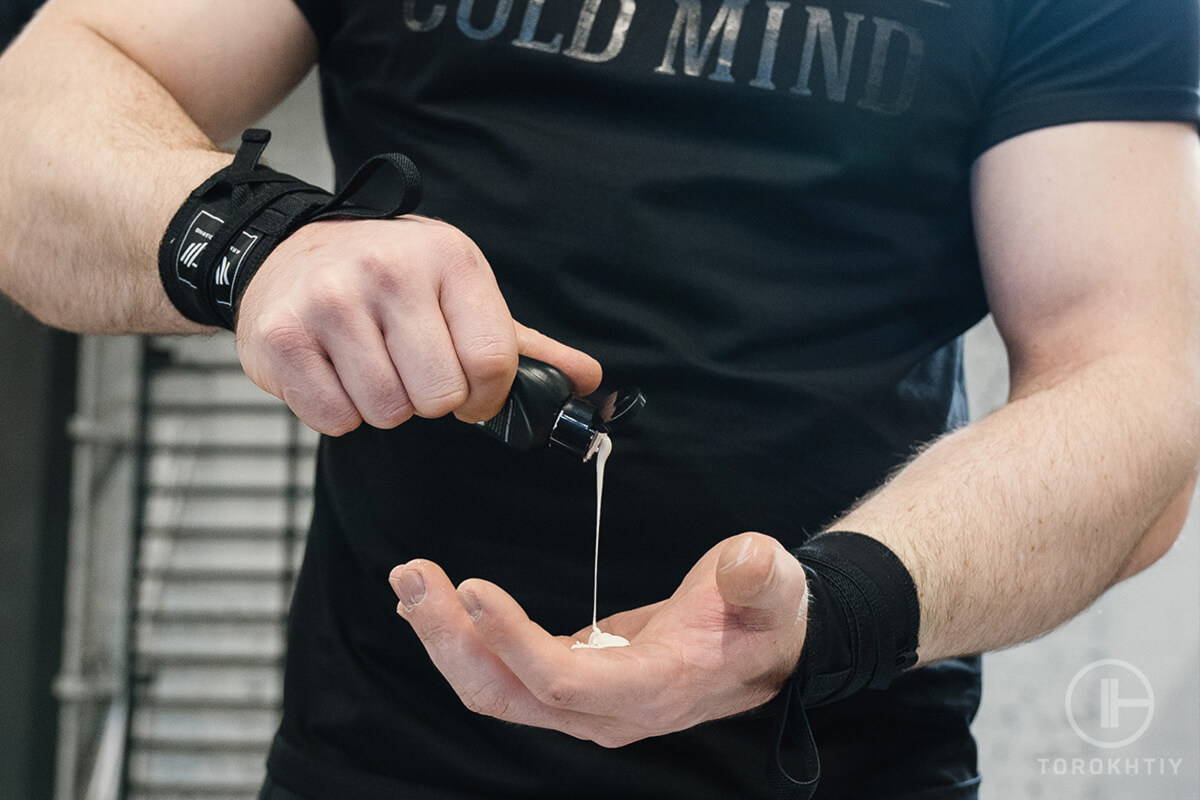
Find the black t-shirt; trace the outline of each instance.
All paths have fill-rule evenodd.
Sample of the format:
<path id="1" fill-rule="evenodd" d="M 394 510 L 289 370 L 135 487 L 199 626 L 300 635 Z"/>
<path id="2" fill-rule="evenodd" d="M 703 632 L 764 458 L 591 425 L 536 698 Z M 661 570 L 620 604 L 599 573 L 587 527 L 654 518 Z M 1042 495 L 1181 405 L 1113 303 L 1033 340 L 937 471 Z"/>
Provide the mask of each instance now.
<path id="1" fill-rule="evenodd" d="M 881 482 L 914 448 L 966 420 L 959 335 L 986 312 L 969 204 L 970 164 L 986 148 L 1029 129 L 1084 120 L 1197 120 L 1197 3 L 1193 0 L 834 0 L 821 5 L 753 0 L 296 0 L 318 33 L 326 122 L 340 178 L 376 151 L 399 150 L 411 155 L 426 178 L 422 213 L 447 219 L 470 235 L 487 255 L 515 318 L 598 357 L 610 385 L 638 384 L 650 399 L 637 424 L 617 435 L 607 481 L 599 598 L 601 615 L 665 598 L 696 559 L 717 540 L 744 530 L 761 530 L 795 546 Z M 766 798 L 772 707 L 615 750 L 473 714 L 460 704 L 395 609 L 386 578 L 391 566 L 417 556 L 435 559 L 455 581 L 478 575 L 504 585 L 552 633 L 572 632 L 589 622 L 592 560 L 593 470 L 555 452 L 519 455 L 450 418 L 411 421 L 390 432 L 364 428 L 321 445 L 314 521 L 291 615 L 284 719 L 268 764 L 278 783 L 315 798 Z M 969 726 L 980 698 L 978 660 L 962 658 L 908 672 L 886 692 L 867 692 L 809 715 L 824 765 L 819 798 L 973 798 L 978 780 Z"/>
<path id="2" fill-rule="evenodd" d="M 4 48 L 16 36 L 45 0 L 4 0 L 0 5 L 0 49 Z"/>

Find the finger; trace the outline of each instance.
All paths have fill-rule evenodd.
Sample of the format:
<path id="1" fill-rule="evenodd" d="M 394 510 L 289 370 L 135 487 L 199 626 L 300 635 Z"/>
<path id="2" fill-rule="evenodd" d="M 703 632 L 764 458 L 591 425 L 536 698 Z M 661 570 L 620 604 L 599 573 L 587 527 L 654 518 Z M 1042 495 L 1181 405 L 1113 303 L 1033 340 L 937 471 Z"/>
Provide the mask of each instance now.
<path id="1" fill-rule="evenodd" d="M 654 699 L 661 690 L 664 671 L 661 660 L 630 653 L 630 648 L 614 648 L 602 650 L 571 650 L 569 644 L 551 635 L 529 618 L 514 599 L 494 583 L 471 578 L 460 585 L 459 592 L 465 606 L 473 609 L 474 626 L 481 639 L 504 663 L 541 703 L 551 707 L 598 715 L 630 716 Z"/>
<path id="2" fill-rule="evenodd" d="M 358 427 L 362 420 L 354 403 L 343 387 L 327 355 L 319 345 L 298 329 L 282 327 L 270 330 L 263 338 L 260 353 L 255 358 L 255 366 L 246 372 L 259 386 L 283 400 L 301 421 L 317 432 L 331 436 L 340 436 Z M 261 373 L 257 366 L 260 357 L 264 367 Z"/>
<path id="3" fill-rule="evenodd" d="M 606 632 L 618 635 L 632 641 L 643 628 L 648 621 L 657 613 L 666 600 L 617 613 L 597 621 L 597 627 Z M 569 637 L 568 644 L 578 641 L 587 641 L 593 626 L 588 625 L 576 632 L 573 637 Z"/>
<path id="4" fill-rule="evenodd" d="M 454 415 L 465 422 L 476 422 L 489 419 L 500 412 L 514 380 L 518 361 L 516 329 L 500 290 L 490 269 L 453 272 L 445 279 L 440 296 L 441 310 L 448 328 L 458 360 L 468 384 L 468 396 Z"/>
<path id="5" fill-rule="evenodd" d="M 515 323 L 518 348 L 520 353 L 551 364 L 562 370 L 571 379 L 576 395 L 586 395 L 592 393 L 599 387 L 603 376 L 601 365 L 595 358 L 519 323 Z"/>
<path id="6" fill-rule="evenodd" d="M 580 738 L 590 739 L 612 729 L 613 721 L 543 705 L 482 641 L 448 578 L 437 564 L 418 558 L 394 569 L 388 579 L 400 602 L 397 611 L 414 629 L 431 659 L 467 708 L 478 713 L 516 723 L 555 729 Z"/>
<path id="7" fill-rule="evenodd" d="M 427 418 L 441 417 L 458 409 L 468 396 L 468 386 L 444 318 L 435 301 L 390 308 L 384 316 L 384 337 L 388 351 L 417 415 Z"/>
<path id="8" fill-rule="evenodd" d="M 363 420 L 374 427 L 382 429 L 394 428 L 412 417 L 415 410 L 377 327 L 369 317 L 363 316 L 360 320 L 327 334 L 323 341 L 342 384 Z"/>
<path id="9" fill-rule="evenodd" d="M 727 604 L 735 607 L 738 620 L 744 627 L 754 630 L 763 630 L 794 625 L 802 612 L 807 592 L 807 585 L 803 569 L 799 561 L 774 538 L 760 533 L 750 532 L 729 538 L 723 543 L 716 565 L 716 581 L 719 592 Z"/>

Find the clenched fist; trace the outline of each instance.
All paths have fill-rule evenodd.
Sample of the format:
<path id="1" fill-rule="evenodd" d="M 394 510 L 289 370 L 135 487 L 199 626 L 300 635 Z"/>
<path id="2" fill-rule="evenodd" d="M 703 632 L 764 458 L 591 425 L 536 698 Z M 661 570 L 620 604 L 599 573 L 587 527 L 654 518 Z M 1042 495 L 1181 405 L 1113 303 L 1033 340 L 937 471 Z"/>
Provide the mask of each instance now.
<path id="1" fill-rule="evenodd" d="M 337 436 L 357 428 L 363 421 L 377 428 L 393 428 L 415 415 L 432 418 L 452 413 L 465 422 L 482 421 L 499 412 L 511 387 L 520 353 L 554 364 L 569 375 L 579 395 L 593 392 L 602 380 L 597 360 L 512 320 L 488 262 L 473 241 L 449 224 L 416 215 L 387 220 L 324 221 L 306 225 L 279 245 L 250 282 L 239 304 L 236 347 L 245 372 L 259 387 L 283 400 L 304 423 L 321 433 Z"/>

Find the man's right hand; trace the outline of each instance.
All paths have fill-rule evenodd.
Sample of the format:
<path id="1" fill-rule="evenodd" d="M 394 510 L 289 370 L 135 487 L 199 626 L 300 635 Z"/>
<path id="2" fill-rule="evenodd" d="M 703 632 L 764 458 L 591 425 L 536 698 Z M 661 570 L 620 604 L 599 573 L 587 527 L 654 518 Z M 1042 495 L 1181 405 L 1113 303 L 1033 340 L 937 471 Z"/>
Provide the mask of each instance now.
<path id="1" fill-rule="evenodd" d="M 237 322 L 237 350 L 246 373 L 259 387 L 283 400 L 304 423 L 321 433 L 337 436 L 357 428 L 363 421 L 377 428 L 393 428 L 415 415 L 432 419 L 451 413 L 467 423 L 488 419 L 500 411 L 514 380 L 519 352 L 562 368 L 581 395 L 595 391 L 602 377 L 598 361 L 515 321 L 509 313 L 489 264 L 473 241 L 452 225 L 415 215 L 392 220 L 326 221 L 307 225 L 281 243 L 254 276 L 241 299 Z"/>

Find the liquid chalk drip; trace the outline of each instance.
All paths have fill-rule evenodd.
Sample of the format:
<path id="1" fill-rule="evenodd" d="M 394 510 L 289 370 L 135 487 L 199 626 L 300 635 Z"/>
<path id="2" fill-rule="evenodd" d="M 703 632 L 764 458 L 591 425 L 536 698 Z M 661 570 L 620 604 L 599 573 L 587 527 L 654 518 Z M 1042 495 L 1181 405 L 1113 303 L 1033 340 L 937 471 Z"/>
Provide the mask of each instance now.
<path id="1" fill-rule="evenodd" d="M 600 433 L 595 451 L 596 459 L 596 516 L 593 591 L 593 610 L 592 629 L 587 642 L 574 642 L 571 649 L 586 648 L 599 648 L 629 646 L 629 641 L 623 637 L 601 631 L 597 624 L 599 539 L 602 503 L 604 474 L 607 460 L 612 450 L 612 442 L 608 435 Z"/>

